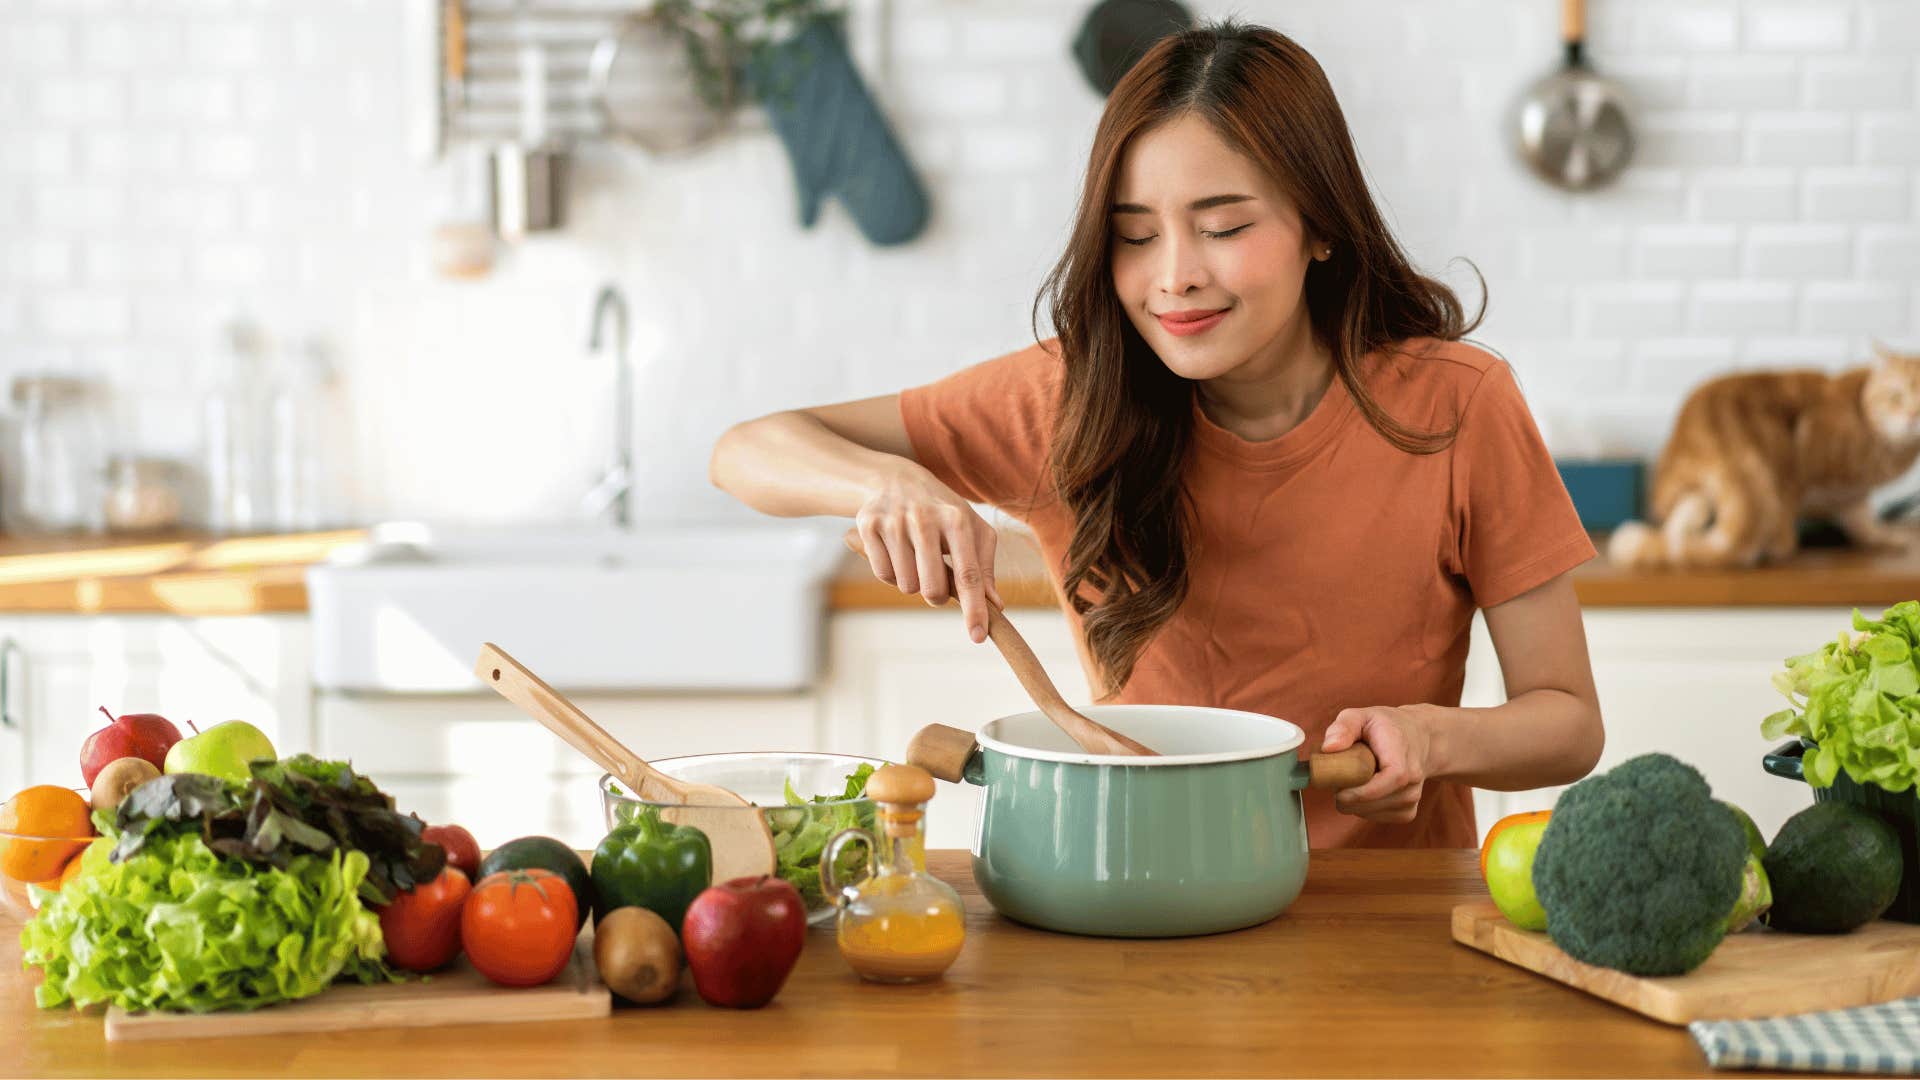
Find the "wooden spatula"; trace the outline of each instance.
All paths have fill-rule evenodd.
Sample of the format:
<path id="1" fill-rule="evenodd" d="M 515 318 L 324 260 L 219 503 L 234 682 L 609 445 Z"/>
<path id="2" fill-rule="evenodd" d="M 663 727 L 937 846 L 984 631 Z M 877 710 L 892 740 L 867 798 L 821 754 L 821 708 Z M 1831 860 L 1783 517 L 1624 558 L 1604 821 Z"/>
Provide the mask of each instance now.
<path id="1" fill-rule="evenodd" d="M 474 672 L 485 683 L 563 739 L 568 744 L 620 781 L 632 795 L 648 802 L 682 804 L 662 809 L 662 819 L 699 828 L 710 839 L 714 884 L 735 878 L 774 874 L 776 866 L 771 834 L 763 812 L 733 791 L 711 785 L 689 783 L 661 773 L 613 737 L 565 697 L 494 644 L 485 643 Z"/>
<path id="2" fill-rule="evenodd" d="M 988 600 L 988 635 L 997 647 L 1036 706 L 1083 749 L 1090 753 L 1111 755 L 1158 756 L 1156 751 L 1089 718 L 1073 709 L 1060 694 L 1032 649 L 998 607 Z M 866 555 L 858 529 L 850 529 L 844 537 L 846 545 L 857 554 Z M 958 594 L 951 567 L 946 566 L 949 598 Z"/>

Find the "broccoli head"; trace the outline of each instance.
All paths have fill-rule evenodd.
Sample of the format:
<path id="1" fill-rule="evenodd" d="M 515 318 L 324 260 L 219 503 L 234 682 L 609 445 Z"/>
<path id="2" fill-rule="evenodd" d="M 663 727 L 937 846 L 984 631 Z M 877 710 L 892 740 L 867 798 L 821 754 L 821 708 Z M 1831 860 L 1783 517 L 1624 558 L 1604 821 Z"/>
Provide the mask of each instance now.
<path id="1" fill-rule="evenodd" d="M 1685 973 L 1702 964 L 1727 933 L 1729 915 L 1742 895 L 1745 865 L 1750 855 L 1744 827 L 1731 809 L 1713 798 L 1708 784 L 1696 769 L 1667 755 L 1656 753 L 1635 757 L 1606 772 L 1576 783 L 1559 796 L 1539 845 L 1532 872 L 1534 888 L 1547 917 L 1549 937 L 1568 954 L 1586 963 L 1641 975 L 1667 975 Z"/>

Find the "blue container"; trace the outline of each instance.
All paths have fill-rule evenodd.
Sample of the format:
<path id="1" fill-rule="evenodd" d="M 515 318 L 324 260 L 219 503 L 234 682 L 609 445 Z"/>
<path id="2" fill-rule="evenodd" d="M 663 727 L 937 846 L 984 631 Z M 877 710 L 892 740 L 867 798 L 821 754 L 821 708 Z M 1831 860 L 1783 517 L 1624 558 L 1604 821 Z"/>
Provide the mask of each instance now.
<path id="1" fill-rule="evenodd" d="M 1600 459 L 1592 460 L 1556 459 L 1556 464 L 1583 526 L 1591 531 L 1607 531 L 1641 516 L 1644 499 L 1645 463 L 1638 459 Z"/>

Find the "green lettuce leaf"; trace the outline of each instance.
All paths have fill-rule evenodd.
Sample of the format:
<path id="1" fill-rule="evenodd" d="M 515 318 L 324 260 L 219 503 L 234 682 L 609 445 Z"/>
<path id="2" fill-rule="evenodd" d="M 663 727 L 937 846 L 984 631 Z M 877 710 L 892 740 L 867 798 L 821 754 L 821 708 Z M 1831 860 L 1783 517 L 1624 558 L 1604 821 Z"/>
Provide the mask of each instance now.
<path id="1" fill-rule="evenodd" d="M 795 791 L 789 778 L 783 788 L 783 805 L 763 807 L 774 844 L 777 875 L 794 885 L 810 908 L 818 908 L 825 899 L 819 869 L 825 847 L 834 835 L 847 828 L 874 829 L 876 816 L 873 806 L 835 805 L 860 798 L 876 766 L 864 762 L 846 777 L 841 791 L 804 797 Z M 834 867 L 841 881 L 854 881 L 865 868 L 868 856 L 865 847 L 853 845 L 845 849 Z M 635 820 L 647 809 L 643 804 L 628 802 L 619 805 L 615 815 L 623 822 Z"/>
<path id="2" fill-rule="evenodd" d="M 35 998 L 42 1008 L 110 1002 L 127 1009 L 191 1010 L 246 1009 L 316 994 L 342 976 L 368 983 L 391 977 L 377 916 L 360 902 L 360 887 L 370 865 L 366 854 L 351 849 L 290 856 L 285 869 L 216 854 L 197 831 L 175 831 L 149 837 L 139 853 L 117 861 L 108 856 L 110 845 L 97 843 L 81 857 L 92 861 L 58 893 L 41 893 L 42 907 L 20 933 L 25 963 L 45 970 Z"/>
<path id="3" fill-rule="evenodd" d="M 1828 788 L 1842 771 L 1858 784 L 1874 784 L 1894 794 L 1912 789 L 1920 775 L 1920 614 L 1920 601 L 1906 601 L 1888 608 L 1876 620 L 1855 609 L 1851 628 L 1816 651 L 1789 658 L 1772 680 L 1792 706 L 1765 718 L 1760 725 L 1763 738 L 1799 736 L 1815 744 L 1804 753 L 1802 770 L 1809 783 L 1816 788 Z"/>
<path id="4" fill-rule="evenodd" d="M 360 851 L 369 862 L 359 888 L 365 901 L 379 906 L 396 894 L 437 877 L 445 865 L 445 850 L 422 839 L 424 824 L 416 815 L 397 813 L 392 799 L 345 763 L 325 761 L 304 754 L 280 760 L 254 762 L 249 780 L 238 785 L 212 776 L 187 773 L 162 776 L 140 786 L 120 805 L 113 827 L 119 838 L 112 857 L 118 862 L 139 854 L 151 838 L 195 830 L 213 853 L 284 869 L 300 854 L 324 854 L 337 848 Z"/>
<path id="5" fill-rule="evenodd" d="M 871 763 L 863 763 L 846 777 L 843 791 L 801 799 L 788 781 L 784 791 L 788 809 L 768 814 L 775 847 L 777 875 L 793 884 L 811 909 L 825 900 L 819 867 L 827 843 L 844 828 L 873 829 L 876 820 L 872 806 L 843 805 L 848 800 L 860 799 L 875 768 Z M 834 868 L 841 881 L 852 881 L 866 865 L 867 854 L 864 847 L 854 846 L 844 849 Z"/>

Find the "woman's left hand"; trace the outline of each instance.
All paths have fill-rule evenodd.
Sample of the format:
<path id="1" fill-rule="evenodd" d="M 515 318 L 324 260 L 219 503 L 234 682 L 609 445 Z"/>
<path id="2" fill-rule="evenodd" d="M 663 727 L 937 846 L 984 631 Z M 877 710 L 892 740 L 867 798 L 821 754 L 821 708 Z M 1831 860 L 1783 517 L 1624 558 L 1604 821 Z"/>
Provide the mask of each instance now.
<path id="1" fill-rule="evenodd" d="M 1333 804 L 1339 811 L 1384 824 L 1403 824 L 1413 821 L 1429 771 L 1432 731 L 1423 717 L 1424 705 L 1397 707 L 1378 706 L 1342 709 L 1328 729 L 1319 752 L 1331 754 L 1363 741 L 1373 753 L 1377 762 L 1377 773 L 1362 786 L 1336 792 Z"/>

